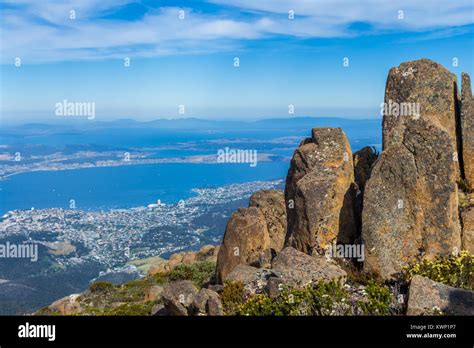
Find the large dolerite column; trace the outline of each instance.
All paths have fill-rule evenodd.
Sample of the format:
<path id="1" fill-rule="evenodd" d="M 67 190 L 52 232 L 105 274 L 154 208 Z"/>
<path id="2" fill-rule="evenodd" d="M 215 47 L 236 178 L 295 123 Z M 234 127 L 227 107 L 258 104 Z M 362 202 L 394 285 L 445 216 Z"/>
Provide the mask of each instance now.
<path id="1" fill-rule="evenodd" d="M 474 189 L 474 99 L 472 95 L 470 78 L 468 74 L 462 72 L 462 86 L 461 109 L 461 124 L 462 146 L 463 159 L 464 173 L 467 185 L 471 190 Z"/>
<path id="2" fill-rule="evenodd" d="M 385 108 L 383 116 L 383 150 L 394 144 L 400 144 L 405 128 L 410 124 L 412 120 L 421 117 L 432 122 L 447 132 L 453 147 L 453 152 L 457 152 L 461 146 L 456 123 L 456 114 L 458 105 L 456 81 L 456 76 L 441 65 L 428 59 L 405 62 L 390 70 L 387 80 L 385 94 Z M 457 176 L 460 170 L 456 167 Z"/>
<path id="3" fill-rule="evenodd" d="M 368 272 L 375 272 L 385 279 L 391 278 L 411 262 L 425 257 L 431 259 L 439 255 L 445 255 L 460 249 L 460 228 L 458 214 L 457 180 L 459 169 L 456 147 L 455 119 L 456 113 L 453 103 L 455 90 L 453 77 L 442 66 L 424 59 L 419 61 L 404 63 L 390 71 L 387 82 L 386 103 L 388 98 L 399 103 L 411 102 L 420 104 L 421 113 L 415 116 L 409 115 L 402 116 L 384 115 L 383 127 L 384 141 L 384 151 L 376 164 L 366 185 L 362 221 L 362 238 L 365 245 L 365 256 L 364 269 Z"/>
<path id="4" fill-rule="evenodd" d="M 217 271 L 217 282 L 222 283 L 225 281 L 226 277 L 237 265 L 242 264 L 255 266 L 259 264 L 262 255 L 270 246 L 270 239 L 266 221 L 264 216 L 260 209 L 256 207 L 245 208 L 239 209 L 232 215 L 227 224 L 223 242 L 219 250 L 216 269 Z"/>
<path id="5" fill-rule="evenodd" d="M 330 244 L 335 242 L 350 243 L 354 241 L 356 233 L 353 208 L 354 186 L 354 179 L 352 153 L 349 143 L 341 128 L 314 128 L 312 132 L 312 137 L 304 140 L 296 150 L 292 159 L 286 181 L 285 198 L 287 204 L 288 226 L 286 245 L 311 255 L 315 253 L 322 254 Z"/>

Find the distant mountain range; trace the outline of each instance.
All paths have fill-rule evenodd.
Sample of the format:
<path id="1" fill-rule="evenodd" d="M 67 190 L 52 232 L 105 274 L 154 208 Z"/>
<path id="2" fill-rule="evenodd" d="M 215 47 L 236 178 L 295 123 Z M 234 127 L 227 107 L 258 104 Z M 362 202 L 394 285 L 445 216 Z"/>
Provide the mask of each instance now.
<path id="1" fill-rule="evenodd" d="M 73 118 L 69 119 L 62 119 L 55 123 L 28 123 L 20 125 L 3 126 L 0 132 L 0 136 L 13 136 L 19 134 L 52 134 L 70 132 L 79 132 L 92 130 L 133 128 L 134 129 L 152 128 L 166 130 L 239 130 L 306 129 L 317 126 L 322 127 L 328 126 L 335 127 L 353 127 L 362 124 L 369 126 L 380 127 L 381 120 L 377 119 L 349 119 L 329 117 L 293 117 L 289 118 L 275 118 L 252 121 L 241 121 L 211 120 L 196 118 L 168 119 L 159 119 L 151 121 L 142 122 L 131 119 L 121 119 L 113 121 L 88 121 L 84 119 Z"/>

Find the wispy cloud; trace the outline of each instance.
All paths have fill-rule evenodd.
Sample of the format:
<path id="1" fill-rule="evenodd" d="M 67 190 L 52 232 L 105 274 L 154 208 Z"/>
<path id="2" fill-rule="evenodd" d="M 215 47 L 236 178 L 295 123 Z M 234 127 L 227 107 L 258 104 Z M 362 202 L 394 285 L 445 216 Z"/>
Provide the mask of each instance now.
<path id="1" fill-rule="evenodd" d="M 302 0 L 207 0 L 223 9 L 218 12 L 201 11 L 199 2 L 189 2 L 190 8 L 183 9 L 176 7 L 147 8 L 146 13 L 138 18 L 117 18 L 104 16 L 131 4 L 140 2 L 131 0 L 96 0 L 66 1 L 8 0 L 0 1 L 1 17 L 0 28 L 1 42 L 0 51 L 2 63 L 12 63 L 15 57 L 21 57 L 24 62 L 42 62 L 72 60 L 121 58 L 128 56 L 149 57 L 163 55 L 212 52 L 237 49 L 247 41 L 284 36 L 304 38 L 331 38 L 357 36 L 363 33 L 353 24 L 364 23 L 368 25 L 371 33 L 394 32 L 424 32 L 442 30 L 445 36 L 457 31 L 448 29 L 474 23 L 471 0 L 458 0 L 454 2 L 427 0 L 380 1 L 376 0 L 320 0 L 316 1 Z M 185 10 L 185 19 L 179 19 L 179 10 Z M 295 18 L 290 20 L 287 13 L 294 10 Z M 75 10 L 76 18 L 70 19 L 70 10 Z M 399 11 L 403 11 L 401 20 Z"/>

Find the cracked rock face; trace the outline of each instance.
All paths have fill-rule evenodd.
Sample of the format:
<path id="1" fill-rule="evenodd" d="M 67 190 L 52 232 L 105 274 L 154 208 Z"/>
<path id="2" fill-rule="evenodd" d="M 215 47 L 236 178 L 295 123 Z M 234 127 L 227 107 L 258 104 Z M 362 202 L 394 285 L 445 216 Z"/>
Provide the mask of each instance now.
<path id="1" fill-rule="evenodd" d="M 396 118 L 384 116 L 384 151 L 377 162 L 367 183 L 364 196 L 364 208 L 362 216 L 362 238 L 365 244 L 366 258 L 364 265 L 365 271 L 378 273 L 384 279 L 390 278 L 411 262 L 424 257 L 431 259 L 439 255 L 446 255 L 461 249 L 461 239 L 458 209 L 457 183 L 459 166 L 455 144 L 455 128 L 454 93 L 452 87 L 455 80 L 447 70 L 435 63 L 427 60 L 406 63 L 390 71 L 387 83 L 386 97 L 399 101 L 419 101 L 422 105 L 420 118 L 401 117 Z"/>
<path id="2" fill-rule="evenodd" d="M 464 173 L 468 186 L 471 190 L 474 189 L 474 98 L 472 97 L 471 84 L 470 78 L 468 74 L 462 72 L 461 115 L 461 123 L 462 145 L 463 161 Z"/>
<path id="3" fill-rule="evenodd" d="M 348 140 L 340 128 L 315 128 L 312 132 L 312 137 L 303 141 L 295 152 L 292 158 L 286 181 L 285 198 L 287 204 L 288 226 L 286 245 L 291 246 L 307 254 L 322 254 L 328 246 L 334 242 L 347 243 L 353 242 L 356 236 L 356 227 L 354 218 L 353 203 L 355 192 L 352 154 Z"/>
<path id="4" fill-rule="evenodd" d="M 418 118 L 431 122 L 446 131 L 452 144 L 453 152 L 458 150 L 458 144 L 456 128 L 457 97 L 456 76 L 441 65 L 428 59 L 420 59 L 420 60 L 405 62 L 390 70 L 387 80 L 385 95 L 385 108 L 383 118 L 383 151 L 392 145 L 401 143 L 405 128 Z M 460 173 L 457 168 L 457 176 Z"/>
<path id="5" fill-rule="evenodd" d="M 270 248 L 277 252 L 278 252 L 282 249 L 284 245 L 287 227 L 287 222 L 284 192 L 277 190 L 261 190 L 253 194 L 250 198 L 249 203 L 249 207 L 256 207 L 260 209 L 264 216 L 267 223 L 267 228 L 269 233 L 270 243 Z"/>

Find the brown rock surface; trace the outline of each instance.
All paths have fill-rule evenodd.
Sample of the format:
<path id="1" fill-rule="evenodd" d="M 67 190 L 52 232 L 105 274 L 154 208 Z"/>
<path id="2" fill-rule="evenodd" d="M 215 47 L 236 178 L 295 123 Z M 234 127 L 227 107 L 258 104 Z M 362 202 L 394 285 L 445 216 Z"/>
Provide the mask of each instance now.
<path id="1" fill-rule="evenodd" d="M 402 141 L 405 127 L 418 117 L 432 123 L 446 131 L 452 144 L 453 151 L 457 151 L 456 118 L 457 97 L 456 82 L 456 76 L 441 65 L 428 59 L 421 59 L 414 61 L 404 62 L 398 67 L 392 68 L 388 75 L 385 94 L 385 104 L 396 103 L 399 109 L 398 115 L 392 107 L 391 112 L 384 112 L 383 119 L 383 150 Z M 412 111 L 417 109 L 408 110 L 411 103 L 419 104 L 419 116 Z"/>
<path id="2" fill-rule="evenodd" d="M 167 312 L 171 315 L 184 316 L 192 314 L 191 306 L 198 291 L 198 290 L 192 282 L 188 280 L 183 280 L 181 281 L 177 281 L 171 282 L 165 286 L 162 293 L 163 303 Z"/>
<path id="3" fill-rule="evenodd" d="M 159 285 L 154 285 L 147 289 L 145 293 L 144 301 L 154 301 L 158 299 L 161 295 L 163 291 L 163 287 Z"/>
<path id="4" fill-rule="evenodd" d="M 239 282 L 243 283 L 245 292 L 247 296 L 258 293 L 262 293 L 266 291 L 268 280 L 277 275 L 273 270 L 258 268 L 242 264 L 236 266 L 232 272 L 228 274 L 225 280 L 231 282 Z"/>
<path id="5" fill-rule="evenodd" d="M 278 252 L 283 248 L 287 229 L 287 221 L 285 201 L 284 192 L 277 190 L 261 190 L 253 194 L 250 198 L 249 203 L 249 207 L 258 207 L 262 212 L 266 221 L 270 239 L 270 248 L 277 252 Z"/>
<path id="6" fill-rule="evenodd" d="M 462 82 L 461 105 L 461 125 L 462 147 L 463 159 L 464 175 L 466 179 L 468 187 L 472 190 L 474 189 L 474 99 L 472 95 L 470 78 L 468 74 L 462 72 Z"/>
<path id="7" fill-rule="evenodd" d="M 447 315 L 474 315 L 474 292 L 472 291 L 456 288 L 439 283 L 418 275 L 415 275 L 411 281 L 409 292 L 407 311 L 407 315 L 432 315 L 439 314 L 439 311 Z"/>
<path id="8" fill-rule="evenodd" d="M 355 183 L 356 183 L 360 191 L 363 192 L 367 181 L 370 178 L 373 166 L 378 157 L 376 150 L 373 147 L 367 146 L 353 153 L 354 173 Z"/>
<path id="9" fill-rule="evenodd" d="M 310 256 L 291 247 L 285 247 L 274 259 L 272 263 L 272 270 L 286 281 L 297 286 L 303 287 L 309 284 L 321 281 L 329 281 L 335 279 L 345 279 L 347 273 L 331 260 L 323 256 L 316 255 Z"/>
<path id="10" fill-rule="evenodd" d="M 215 292 L 211 290 L 206 288 L 202 288 L 195 296 L 193 302 L 193 309 L 195 314 L 200 315 L 205 315 L 209 313 L 209 301 L 214 298 L 214 302 L 211 305 L 213 311 L 213 315 L 224 315 L 222 314 L 218 314 L 219 309 L 219 305 L 220 300 L 219 295 Z"/>
<path id="11" fill-rule="evenodd" d="M 364 267 L 366 271 L 378 273 L 384 279 L 389 278 L 411 262 L 418 258 L 426 257 L 431 259 L 438 255 L 445 255 L 460 249 L 460 228 L 458 218 L 458 199 L 455 169 L 456 163 L 453 158 L 451 141 L 446 131 L 421 118 L 411 122 L 400 136 L 400 144 L 392 145 L 382 153 L 373 170 L 365 190 L 364 201 L 362 238 L 365 244 L 365 260 Z"/>
<path id="12" fill-rule="evenodd" d="M 48 308 L 52 311 L 58 313 L 62 315 L 72 315 L 79 314 L 82 308 L 80 304 L 77 300 L 80 294 L 74 294 L 67 296 L 56 301 L 52 303 Z"/>
<path id="13" fill-rule="evenodd" d="M 240 209 L 232 215 L 227 224 L 223 242 L 220 248 L 217 260 L 217 280 L 220 284 L 232 270 L 239 264 L 255 265 L 259 265 L 261 255 L 270 245 L 270 240 L 266 220 L 260 209 L 255 207 L 250 207 L 245 209 Z"/>
<path id="14" fill-rule="evenodd" d="M 350 243 L 355 239 L 356 231 L 353 208 L 354 184 L 354 179 L 352 155 L 349 143 L 341 128 L 315 128 L 312 132 L 312 138 L 304 140 L 295 152 L 292 158 L 286 181 L 285 197 L 287 205 L 288 221 L 288 229 L 286 245 L 291 246 L 307 254 L 324 253 L 325 249 L 336 240 L 342 243 Z"/>
<path id="15" fill-rule="evenodd" d="M 354 212 L 357 229 L 357 236 L 360 237 L 362 225 L 363 200 L 366 183 L 371 175 L 373 167 L 378 157 L 377 151 L 373 147 L 367 146 L 355 152 L 353 156 L 354 170 L 354 176 L 356 187 L 356 191 L 354 201 Z"/>
<path id="16" fill-rule="evenodd" d="M 456 133 L 457 103 L 456 77 L 442 66 L 427 59 L 403 63 L 399 67 L 391 69 L 387 81 L 385 96 L 385 103 L 418 103 L 420 107 L 420 114 L 393 114 L 393 110 L 385 110 L 383 120 L 383 152 L 376 164 L 366 185 L 362 218 L 362 238 L 366 247 L 364 270 L 376 273 L 386 279 L 391 277 L 412 261 L 426 257 L 431 259 L 439 255 L 446 255 L 461 248 L 461 237 L 458 213 L 458 201 L 457 182 L 460 171 L 458 156 L 458 137 Z"/>
<path id="17" fill-rule="evenodd" d="M 472 254 L 474 254 L 474 206 L 470 206 L 461 212 L 462 230 L 462 249 L 468 251 Z"/>

